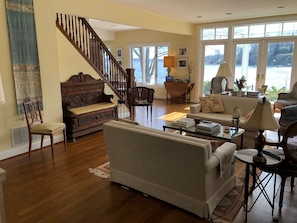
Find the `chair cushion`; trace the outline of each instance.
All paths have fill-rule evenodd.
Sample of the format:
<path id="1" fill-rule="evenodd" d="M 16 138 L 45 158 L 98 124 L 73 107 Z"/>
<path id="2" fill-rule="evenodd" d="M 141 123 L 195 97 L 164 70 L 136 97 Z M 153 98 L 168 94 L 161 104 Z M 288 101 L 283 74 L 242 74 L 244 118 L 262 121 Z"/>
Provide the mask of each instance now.
<path id="1" fill-rule="evenodd" d="M 58 131 L 62 130 L 67 127 L 66 126 L 65 123 L 56 123 L 52 122 L 54 123 L 43 123 L 37 124 L 32 127 L 31 128 L 31 133 L 46 134 L 53 134 Z"/>
<path id="2" fill-rule="evenodd" d="M 295 105 L 297 104 L 297 100 L 293 99 L 288 99 L 284 100 L 278 99 L 280 100 L 276 100 L 274 103 L 275 106 L 279 108 L 281 108 L 291 105 Z"/>
<path id="3" fill-rule="evenodd" d="M 221 95 L 219 94 L 212 94 L 214 95 L 210 95 L 203 97 L 199 97 L 201 103 L 202 111 L 203 112 L 222 112 L 224 111 L 224 107 L 221 99 Z"/>

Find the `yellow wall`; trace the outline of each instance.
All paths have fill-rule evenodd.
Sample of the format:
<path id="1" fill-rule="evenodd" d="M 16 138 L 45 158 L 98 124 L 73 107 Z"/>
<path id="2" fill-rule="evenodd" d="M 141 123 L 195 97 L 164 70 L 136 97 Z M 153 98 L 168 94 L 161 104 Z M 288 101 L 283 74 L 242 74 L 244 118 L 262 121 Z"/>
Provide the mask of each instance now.
<path id="1" fill-rule="evenodd" d="M 193 69 L 192 74 L 193 74 L 192 79 L 195 82 L 196 77 L 195 76 L 196 71 L 195 67 L 196 49 L 196 36 L 191 36 L 168 33 L 158 31 L 144 30 L 136 30 L 132 31 L 120 32 L 116 33 L 116 37 L 115 41 L 109 41 L 105 42 L 106 45 L 111 46 L 111 50 L 114 55 L 116 55 L 116 48 L 123 48 L 123 67 L 131 67 L 129 57 L 130 57 L 129 50 L 129 45 L 137 44 L 158 43 L 169 43 L 169 55 L 174 56 L 175 58 L 175 68 L 172 69 L 170 74 L 179 79 L 184 80 L 188 78 L 188 69 L 178 69 L 177 62 L 178 58 L 187 58 L 188 62 L 192 62 Z M 166 98 L 166 92 L 163 85 L 155 88 L 155 98 Z M 182 57 L 177 57 L 177 51 L 179 47 L 188 47 L 188 56 Z M 165 68 L 163 69 L 167 72 Z"/>
<path id="2" fill-rule="evenodd" d="M 126 23 L 130 23 L 130 25 L 140 26 L 149 29 L 166 30 L 175 33 L 182 33 L 185 35 L 174 35 L 170 36 L 162 35 L 161 32 L 153 32 L 151 36 L 147 31 L 137 34 L 144 42 L 157 41 L 161 41 L 172 42 L 172 53 L 176 53 L 176 46 L 182 46 L 189 41 L 195 42 L 189 35 L 193 32 L 193 26 L 189 24 L 148 13 L 138 12 L 134 10 L 110 4 L 103 0 L 87 0 L 83 1 L 73 0 L 48 0 L 46 1 L 34 1 L 34 6 L 39 58 L 40 65 L 45 121 L 62 121 L 62 114 L 60 88 L 60 82 L 66 80 L 72 75 L 80 71 L 94 75 L 93 71 L 70 46 L 58 31 L 55 24 L 55 17 L 57 12 L 90 17 L 110 21 Z M 22 145 L 21 148 L 12 148 L 11 141 L 11 129 L 20 126 L 25 126 L 25 122 L 23 116 L 19 116 L 17 112 L 11 61 L 6 14 L 5 5 L 5 1 L 1 0 L 0 9 L 0 70 L 4 84 L 4 89 L 6 100 L 6 104 L 0 104 L 0 160 L 27 151 L 27 145 Z M 125 42 L 119 42 L 120 46 L 126 49 L 126 44 L 133 43 L 128 41 L 128 34 L 124 34 L 126 39 Z M 108 88 L 106 90 L 107 95 L 111 93 Z M 141 14 L 141 19 L 134 19 Z M 195 52 L 191 50 L 191 55 Z M 156 35 L 160 35 L 157 39 Z M 133 38 L 135 42 L 138 42 Z"/>

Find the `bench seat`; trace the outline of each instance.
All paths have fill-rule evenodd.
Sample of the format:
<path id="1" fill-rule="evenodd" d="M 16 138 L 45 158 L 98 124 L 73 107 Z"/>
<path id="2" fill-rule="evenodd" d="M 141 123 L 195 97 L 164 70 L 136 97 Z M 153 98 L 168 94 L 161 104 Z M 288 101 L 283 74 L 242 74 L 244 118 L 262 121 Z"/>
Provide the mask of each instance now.
<path id="1" fill-rule="evenodd" d="M 75 115 L 80 115 L 96 111 L 99 111 L 104 109 L 113 108 L 115 107 L 115 104 L 107 102 L 103 102 L 95 104 L 80 107 L 74 108 L 69 109 L 69 111 L 73 113 Z"/>

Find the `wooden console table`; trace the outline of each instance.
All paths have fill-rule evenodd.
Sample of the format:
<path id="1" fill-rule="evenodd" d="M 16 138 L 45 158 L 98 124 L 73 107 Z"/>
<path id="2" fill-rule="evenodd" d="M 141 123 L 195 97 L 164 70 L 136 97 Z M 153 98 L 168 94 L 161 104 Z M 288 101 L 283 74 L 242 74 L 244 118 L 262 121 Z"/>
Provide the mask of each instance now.
<path id="1" fill-rule="evenodd" d="M 195 83 L 177 82 L 164 82 L 164 86 L 165 86 L 167 92 L 166 95 L 166 100 L 168 100 L 168 93 L 170 96 L 172 102 L 172 99 L 181 99 L 179 100 L 186 102 L 184 103 L 190 102 L 190 93 L 193 88 L 195 84 Z"/>

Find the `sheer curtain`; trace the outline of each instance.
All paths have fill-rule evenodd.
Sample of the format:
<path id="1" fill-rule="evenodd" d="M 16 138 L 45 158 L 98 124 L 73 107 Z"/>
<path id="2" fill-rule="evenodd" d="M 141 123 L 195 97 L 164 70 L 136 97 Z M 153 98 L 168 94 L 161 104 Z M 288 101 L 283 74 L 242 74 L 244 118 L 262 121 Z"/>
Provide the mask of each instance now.
<path id="1" fill-rule="evenodd" d="M 23 115 L 23 108 L 22 104 L 25 99 L 32 98 L 38 99 L 42 106 L 42 94 L 38 53 L 36 35 L 34 15 L 33 0 L 6 0 L 6 8 L 8 24 L 10 44 L 14 79 L 18 113 Z"/>

